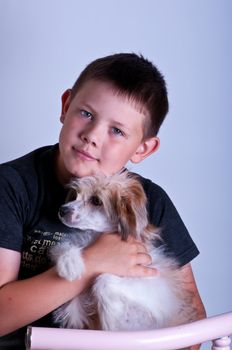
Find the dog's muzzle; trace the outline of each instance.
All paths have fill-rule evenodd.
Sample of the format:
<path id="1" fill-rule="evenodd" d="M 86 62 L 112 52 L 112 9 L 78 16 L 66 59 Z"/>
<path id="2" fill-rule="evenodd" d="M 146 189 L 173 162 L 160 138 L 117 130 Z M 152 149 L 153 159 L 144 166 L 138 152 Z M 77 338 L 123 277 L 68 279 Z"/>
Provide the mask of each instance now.
<path id="1" fill-rule="evenodd" d="M 64 220 L 65 218 L 65 221 L 71 219 L 72 216 L 74 212 L 74 208 L 73 208 L 69 206 L 64 205 L 62 206 L 61 206 L 59 210 L 58 215 L 61 220 L 63 219 Z"/>

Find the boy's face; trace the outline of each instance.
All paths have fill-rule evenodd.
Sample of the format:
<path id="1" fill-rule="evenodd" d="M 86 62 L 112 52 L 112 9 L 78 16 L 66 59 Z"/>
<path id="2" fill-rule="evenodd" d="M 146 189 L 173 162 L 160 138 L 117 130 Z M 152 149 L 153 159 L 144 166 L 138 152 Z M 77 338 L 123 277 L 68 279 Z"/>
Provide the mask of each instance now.
<path id="1" fill-rule="evenodd" d="M 69 89 L 62 95 L 62 108 L 61 121 L 63 124 L 60 135 L 59 144 L 59 151 L 57 164 L 58 168 L 58 175 L 62 182 L 66 182 L 73 176 L 81 177 L 95 174 L 100 172 L 109 175 L 120 171 L 126 164 L 130 160 L 135 163 L 139 162 L 157 149 L 159 144 L 158 138 L 143 139 L 145 116 L 132 102 L 121 96 L 116 95 L 111 84 L 104 82 L 90 80 L 85 83 L 76 94 L 71 101 Z"/>

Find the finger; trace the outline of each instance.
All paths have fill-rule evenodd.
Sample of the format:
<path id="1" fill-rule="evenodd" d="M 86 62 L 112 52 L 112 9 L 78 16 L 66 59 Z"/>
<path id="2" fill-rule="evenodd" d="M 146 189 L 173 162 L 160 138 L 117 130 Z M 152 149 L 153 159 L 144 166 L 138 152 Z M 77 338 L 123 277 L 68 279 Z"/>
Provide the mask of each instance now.
<path id="1" fill-rule="evenodd" d="M 132 271 L 131 277 L 154 277 L 158 275 L 158 270 L 156 268 L 152 267 L 150 267 L 142 265 L 137 265 Z"/>
<path id="2" fill-rule="evenodd" d="M 145 253 L 138 253 L 136 256 L 136 264 L 144 265 L 146 266 L 151 264 L 152 263 L 152 259 L 150 255 Z"/>
<path id="3" fill-rule="evenodd" d="M 147 253 L 147 249 L 144 244 L 143 244 L 139 242 L 140 243 L 136 243 L 137 252 L 140 253 Z"/>

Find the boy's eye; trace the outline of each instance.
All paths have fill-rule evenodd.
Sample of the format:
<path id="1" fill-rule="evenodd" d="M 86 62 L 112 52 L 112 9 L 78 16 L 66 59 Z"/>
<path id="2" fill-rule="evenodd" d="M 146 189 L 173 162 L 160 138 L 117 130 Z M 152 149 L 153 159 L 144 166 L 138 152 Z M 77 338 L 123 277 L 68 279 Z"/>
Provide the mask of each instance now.
<path id="1" fill-rule="evenodd" d="M 94 116 L 89 112 L 85 110 L 81 110 L 80 112 L 83 117 L 90 119 Z"/>
<path id="2" fill-rule="evenodd" d="M 119 129 L 115 127 L 114 128 L 113 126 L 112 131 L 115 135 L 124 136 L 124 133 Z"/>

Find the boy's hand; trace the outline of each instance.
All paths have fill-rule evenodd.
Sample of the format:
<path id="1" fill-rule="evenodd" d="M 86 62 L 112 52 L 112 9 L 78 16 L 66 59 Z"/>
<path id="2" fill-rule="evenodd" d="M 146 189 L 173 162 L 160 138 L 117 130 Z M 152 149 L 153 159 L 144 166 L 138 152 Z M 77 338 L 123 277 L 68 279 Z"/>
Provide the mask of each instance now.
<path id="1" fill-rule="evenodd" d="M 95 277 L 102 273 L 108 273 L 115 274 L 119 276 L 130 277 L 140 277 L 153 276 L 157 274 L 157 270 L 148 266 L 152 261 L 144 245 L 140 242 L 136 241 L 132 236 L 126 241 L 122 241 L 120 236 L 117 234 L 102 234 L 94 244 L 86 248 L 83 252 L 86 268 L 86 274 Z"/>

